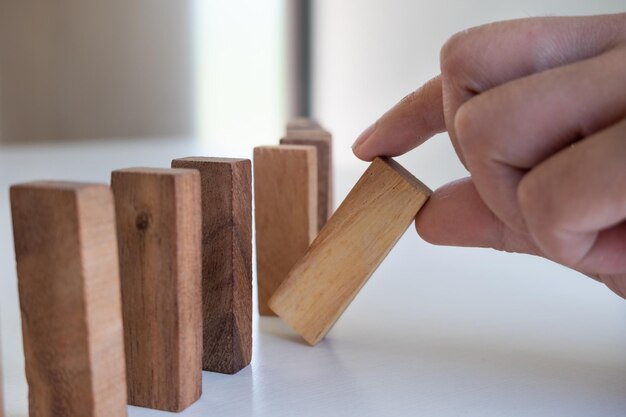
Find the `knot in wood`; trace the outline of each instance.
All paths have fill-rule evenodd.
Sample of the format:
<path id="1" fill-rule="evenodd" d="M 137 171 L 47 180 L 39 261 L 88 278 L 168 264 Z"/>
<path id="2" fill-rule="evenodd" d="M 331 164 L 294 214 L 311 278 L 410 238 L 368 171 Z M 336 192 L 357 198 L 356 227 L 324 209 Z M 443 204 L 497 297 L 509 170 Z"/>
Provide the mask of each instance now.
<path id="1" fill-rule="evenodd" d="M 137 215 L 135 224 L 137 229 L 141 231 L 145 230 L 149 227 L 150 223 L 150 216 L 148 213 L 142 212 Z"/>

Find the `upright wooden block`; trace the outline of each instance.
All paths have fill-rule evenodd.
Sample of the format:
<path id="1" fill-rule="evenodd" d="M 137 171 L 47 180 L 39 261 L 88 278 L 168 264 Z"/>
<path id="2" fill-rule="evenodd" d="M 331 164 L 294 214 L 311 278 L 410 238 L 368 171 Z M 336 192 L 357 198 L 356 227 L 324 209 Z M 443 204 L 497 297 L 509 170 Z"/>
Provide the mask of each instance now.
<path id="1" fill-rule="evenodd" d="M 25 355 L 31 417 L 56 417 L 79 416 L 94 417 L 127 416 L 126 386 L 119 273 L 113 199 L 108 186 L 73 183 L 49 182 L 34 182 L 11 187 L 11 202 Z"/>
<path id="2" fill-rule="evenodd" d="M 200 204 L 200 179 L 197 171 L 148 168 L 132 168 L 112 171 L 111 184 L 115 199 L 122 293 L 129 404 L 155 409 L 180 412 L 196 401 L 201 394 L 202 325 L 201 321 Z"/>
<path id="3" fill-rule="evenodd" d="M 304 256 L 291 271 L 288 277 L 270 299 L 269 306 L 312 346 L 323 338 L 407 228 L 430 194 L 430 190 L 396 162 L 387 158 L 376 158 L 316 238 Z"/>
<path id="4" fill-rule="evenodd" d="M 300 129 L 287 130 L 287 136 L 280 141 L 281 144 L 302 145 L 314 146 L 317 150 L 317 165 L 318 195 L 317 199 L 318 207 L 318 232 L 323 227 L 330 216 L 333 208 L 333 197 L 332 152 L 332 137 L 330 133 L 320 128 L 302 128 Z"/>
<path id="5" fill-rule="evenodd" d="M 290 119 L 287 123 L 287 132 L 292 130 L 305 129 L 316 129 L 321 127 L 318 122 L 310 118 L 304 117 L 295 117 L 297 118 Z"/>
<path id="6" fill-rule="evenodd" d="M 252 193 L 251 162 L 245 159 L 191 157 L 173 160 L 172 166 L 199 170 L 201 178 L 202 200 L 202 251 L 204 347 L 203 362 L 203 370 L 229 374 L 233 374 L 250 364 L 252 353 Z"/>
<path id="7" fill-rule="evenodd" d="M 274 292 L 286 277 L 291 269 L 303 255 L 317 232 L 317 173 L 316 148 L 311 146 L 301 146 L 283 145 L 277 146 L 256 147 L 254 151 L 255 203 L 257 263 L 257 274 L 259 309 L 261 315 L 274 315 L 267 303 Z"/>

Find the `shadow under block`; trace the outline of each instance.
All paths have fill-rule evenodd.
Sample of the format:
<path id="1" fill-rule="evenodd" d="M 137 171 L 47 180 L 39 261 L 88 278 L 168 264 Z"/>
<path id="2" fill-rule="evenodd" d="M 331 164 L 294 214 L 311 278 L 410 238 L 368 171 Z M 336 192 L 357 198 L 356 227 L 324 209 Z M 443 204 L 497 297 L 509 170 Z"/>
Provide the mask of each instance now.
<path id="1" fill-rule="evenodd" d="M 333 193 L 332 158 L 332 138 L 330 133 L 320 128 L 316 129 L 302 129 L 288 130 L 286 137 L 280 140 L 280 144 L 301 145 L 315 146 L 317 153 L 318 193 L 317 201 L 318 205 L 318 232 L 322 228 L 332 213 L 333 205 L 332 197 Z"/>
<path id="2" fill-rule="evenodd" d="M 311 146 L 302 146 L 282 145 L 274 146 L 258 147 L 254 149 L 255 207 L 257 264 L 257 276 L 259 311 L 261 315 L 276 315 L 267 304 L 273 293 L 287 276 L 290 270 L 304 254 L 317 232 L 317 175 L 316 148 Z"/>
<path id="3" fill-rule="evenodd" d="M 178 412 L 184 410 L 201 396 L 202 323 L 201 318 L 200 210 L 200 176 L 195 170 L 182 170 L 143 168 L 132 168 L 112 171 L 111 185 L 115 199 L 120 266 L 129 405 Z"/>
<path id="4" fill-rule="evenodd" d="M 431 191 L 391 158 L 376 158 L 366 171 L 316 238 L 304 256 L 291 271 L 288 277 L 269 301 L 270 307 L 310 344 L 315 345 L 323 338 L 408 227 L 429 196 Z"/>
<path id="5" fill-rule="evenodd" d="M 65 417 L 69 416 L 98 417 L 127 416 L 127 399 L 119 272 L 113 199 L 110 189 L 105 185 L 55 182 L 36 182 L 11 186 L 11 201 L 27 380 L 29 387 L 29 408 L 31 417 Z"/>
<path id="6" fill-rule="evenodd" d="M 247 159 L 190 157 L 172 160 L 173 167 L 197 169 L 200 173 L 202 201 L 202 280 L 204 343 L 203 370 L 229 374 L 233 374 L 244 368 L 251 362 L 252 354 L 252 195 L 251 162 Z"/>

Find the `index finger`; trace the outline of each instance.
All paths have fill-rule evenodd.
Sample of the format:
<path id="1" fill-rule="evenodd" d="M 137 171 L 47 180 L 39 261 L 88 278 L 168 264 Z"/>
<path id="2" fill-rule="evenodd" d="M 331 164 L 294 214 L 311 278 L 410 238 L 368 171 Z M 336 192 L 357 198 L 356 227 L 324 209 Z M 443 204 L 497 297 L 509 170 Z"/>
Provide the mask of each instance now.
<path id="1" fill-rule="evenodd" d="M 362 133 L 353 146 L 353 152 L 360 159 L 370 161 L 379 156 L 396 156 L 401 155 L 416 147 L 437 133 L 445 131 L 441 77 L 437 76 L 429 81 L 420 88 L 404 98 Z"/>

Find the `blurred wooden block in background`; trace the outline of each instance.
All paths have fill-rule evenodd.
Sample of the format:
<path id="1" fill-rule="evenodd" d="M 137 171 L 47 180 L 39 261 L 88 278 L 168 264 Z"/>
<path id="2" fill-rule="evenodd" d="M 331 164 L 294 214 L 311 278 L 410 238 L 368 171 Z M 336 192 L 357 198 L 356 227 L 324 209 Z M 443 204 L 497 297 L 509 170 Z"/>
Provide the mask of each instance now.
<path id="1" fill-rule="evenodd" d="M 311 345 L 318 343 L 330 329 L 408 227 L 429 196 L 430 190 L 396 162 L 388 158 L 376 158 L 366 171 L 316 238 L 304 256 L 291 271 L 288 277 L 276 291 L 269 302 L 269 306 Z"/>
<path id="2" fill-rule="evenodd" d="M 257 266 L 257 278 L 259 309 L 260 315 L 276 315 L 266 304 L 273 293 L 287 276 L 290 270 L 303 255 L 317 232 L 317 155 L 316 148 L 312 146 L 302 146 L 283 145 L 258 147 L 254 149 L 254 172 Z"/>
<path id="3" fill-rule="evenodd" d="M 321 128 L 320 124 L 315 120 L 310 118 L 304 117 L 297 117 L 290 119 L 287 123 L 287 136 L 290 131 L 294 130 L 307 129 L 317 129 Z"/>
<path id="4" fill-rule="evenodd" d="M 109 187 L 105 185 L 55 182 L 35 182 L 12 186 L 10 191 L 26 366 L 26 375 L 29 386 L 30 417 L 71 416 L 97 417 L 102 416 L 118 417 L 127 415 L 127 399 L 118 258 L 113 199 Z"/>
<path id="5" fill-rule="evenodd" d="M 233 374 L 244 368 L 250 363 L 252 355 L 252 193 L 251 162 L 247 159 L 190 157 L 172 160 L 172 167 L 197 169 L 200 173 L 202 202 L 202 282 L 204 342 L 203 369 L 209 371 Z"/>
<path id="6" fill-rule="evenodd" d="M 287 129 L 286 137 L 280 140 L 280 144 L 301 145 L 315 146 L 317 152 L 318 202 L 318 232 L 322 228 L 332 213 L 333 207 L 333 185 L 332 162 L 332 137 L 330 133 L 322 128 L 317 124 L 311 126 L 294 129 Z"/>
<path id="7" fill-rule="evenodd" d="M 200 177 L 196 170 L 145 168 L 130 168 L 112 171 L 111 185 L 115 199 L 122 293 L 129 404 L 160 410 L 179 412 L 195 402 L 201 394 L 202 325 L 201 321 L 200 206 Z"/>

